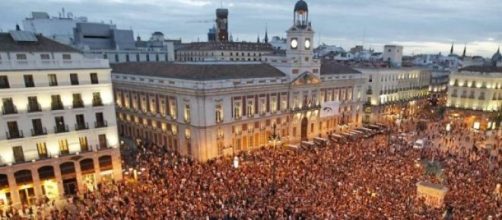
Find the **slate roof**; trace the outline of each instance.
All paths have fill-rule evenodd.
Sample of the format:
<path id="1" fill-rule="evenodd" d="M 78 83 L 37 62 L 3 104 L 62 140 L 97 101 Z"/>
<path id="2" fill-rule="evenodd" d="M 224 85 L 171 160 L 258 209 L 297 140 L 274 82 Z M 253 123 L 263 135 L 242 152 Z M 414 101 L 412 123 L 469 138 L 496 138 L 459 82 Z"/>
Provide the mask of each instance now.
<path id="1" fill-rule="evenodd" d="M 136 62 L 134 63 L 125 63 L 111 64 L 112 73 L 150 76 L 157 77 L 178 79 L 200 81 L 220 80 L 231 79 L 264 78 L 275 77 L 284 77 L 285 74 L 271 65 L 262 63 L 258 64 L 200 64 L 178 63 L 154 62 Z"/>
<path id="2" fill-rule="evenodd" d="M 196 50 L 194 51 L 210 51 L 214 50 L 223 51 L 272 51 L 273 49 L 271 45 L 267 43 L 262 43 L 240 42 L 195 42 L 193 43 L 182 44 L 180 48 L 176 51 Z"/>
<path id="3" fill-rule="evenodd" d="M 11 33 L 0 33 L 0 52 L 81 52 L 74 48 L 64 44 L 55 41 L 40 35 L 35 35 L 38 41 L 34 42 L 18 42 L 14 41 L 10 34 Z"/>
<path id="4" fill-rule="evenodd" d="M 321 75 L 325 75 L 342 74 L 361 74 L 361 72 L 352 68 L 349 66 L 341 64 L 331 61 L 327 61 L 323 60 L 321 63 Z"/>
<path id="5" fill-rule="evenodd" d="M 489 65 L 485 66 L 470 66 L 462 68 L 459 70 L 460 72 L 465 71 L 476 72 L 485 73 L 489 73 L 493 72 L 502 73 L 502 67 L 498 67 Z"/>

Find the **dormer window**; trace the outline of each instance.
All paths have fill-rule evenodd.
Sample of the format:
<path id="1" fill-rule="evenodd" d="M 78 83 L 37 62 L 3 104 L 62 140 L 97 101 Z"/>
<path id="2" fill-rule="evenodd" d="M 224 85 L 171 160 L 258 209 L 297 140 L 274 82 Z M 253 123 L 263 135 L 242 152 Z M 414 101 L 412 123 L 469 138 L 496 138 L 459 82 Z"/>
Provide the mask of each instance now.
<path id="1" fill-rule="evenodd" d="M 16 54 L 16 59 L 19 60 L 26 60 L 27 58 L 26 54 Z"/>
<path id="2" fill-rule="evenodd" d="M 45 60 L 49 60 L 50 59 L 50 55 L 48 54 L 40 54 L 40 59 Z"/>

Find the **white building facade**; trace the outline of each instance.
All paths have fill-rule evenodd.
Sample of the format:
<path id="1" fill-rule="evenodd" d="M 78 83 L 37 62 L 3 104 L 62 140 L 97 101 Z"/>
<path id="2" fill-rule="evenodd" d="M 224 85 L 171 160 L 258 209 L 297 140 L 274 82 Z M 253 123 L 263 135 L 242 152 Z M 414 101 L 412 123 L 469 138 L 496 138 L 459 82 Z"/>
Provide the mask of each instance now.
<path id="1" fill-rule="evenodd" d="M 0 107 L 2 111 L 0 123 L 0 201 L 1 205 L 29 205 L 42 198 L 56 199 L 61 196 L 94 189 L 99 182 L 113 179 L 117 180 L 121 179 L 121 163 L 109 64 L 106 60 L 84 58 L 82 54 L 70 47 L 40 36 L 31 35 L 28 39 L 14 37 L 14 35 L 24 34 L 29 36 L 29 32 L 12 33 L 0 33 Z"/>
<path id="2" fill-rule="evenodd" d="M 419 68 L 371 68 L 367 69 L 357 69 L 363 73 L 367 81 L 365 118 L 365 122 L 375 122 L 380 120 L 387 115 L 402 115 L 406 112 L 401 112 L 403 107 L 411 111 L 417 106 L 413 101 L 419 99 L 427 97 L 431 78 L 431 74 L 430 70 Z M 408 112 L 405 114 L 411 114 L 414 112 Z"/>
<path id="3" fill-rule="evenodd" d="M 320 136 L 324 137 L 333 132 L 361 126 L 361 119 L 365 80 L 359 71 L 334 63 L 322 63 L 313 55 L 313 31 L 308 19 L 308 8 L 304 0 L 296 3 L 294 24 L 288 31 L 288 48 L 285 56 L 263 56 L 264 63 L 254 62 L 226 63 L 190 63 L 166 64 L 158 63 L 118 64 L 112 65 L 120 134 L 134 139 L 138 138 L 161 145 L 168 146 L 180 153 L 202 161 L 270 145 L 269 140 L 275 124 L 282 143 L 297 143 Z"/>
<path id="4" fill-rule="evenodd" d="M 453 114 L 463 115 L 468 125 L 473 128 L 478 129 L 494 129 L 500 127 L 500 121 L 494 120 L 495 116 L 502 111 L 502 68 L 493 66 L 469 66 L 451 74 L 448 89 L 448 96 L 447 105 Z"/>

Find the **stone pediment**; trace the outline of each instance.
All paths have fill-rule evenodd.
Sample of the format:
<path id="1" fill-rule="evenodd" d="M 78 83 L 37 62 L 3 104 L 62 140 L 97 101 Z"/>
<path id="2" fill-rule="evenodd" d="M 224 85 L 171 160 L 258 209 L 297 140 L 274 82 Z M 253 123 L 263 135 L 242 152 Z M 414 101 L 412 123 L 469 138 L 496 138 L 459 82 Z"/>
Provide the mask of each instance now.
<path id="1" fill-rule="evenodd" d="M 292 85 L 296 86 L 298 85 L 302 85 L 317 84 L 321 83 L 321 82 L 320 78 L 316 75 L 312 73 L 308 72 L 304 72 L 295 79 L 292 81 Z"/>

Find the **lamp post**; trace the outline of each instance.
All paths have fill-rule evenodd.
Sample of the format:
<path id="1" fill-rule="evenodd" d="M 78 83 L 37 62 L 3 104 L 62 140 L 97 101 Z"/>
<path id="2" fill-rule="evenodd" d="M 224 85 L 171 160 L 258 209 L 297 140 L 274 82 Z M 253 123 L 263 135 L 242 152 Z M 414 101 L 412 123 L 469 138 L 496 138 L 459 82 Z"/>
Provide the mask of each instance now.
<path id="1" fill-rule="evenodd" d="M 273 133 L 269 138 L 269 143 L 273 144 L 274 154 L 272 168 L 272 173 L 273 177 L 272 184 L 272 190 L 271 188 L 272 195 L 274 195 L 276 190 L 276 160 L 275 162 L 276 145 L 281 142 L 280 141 L 281 137 L 276 133 L 276 124 L 274 124 L 273 127 Z"/>

